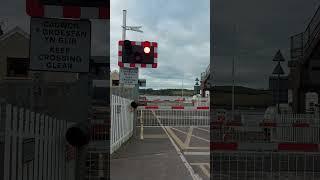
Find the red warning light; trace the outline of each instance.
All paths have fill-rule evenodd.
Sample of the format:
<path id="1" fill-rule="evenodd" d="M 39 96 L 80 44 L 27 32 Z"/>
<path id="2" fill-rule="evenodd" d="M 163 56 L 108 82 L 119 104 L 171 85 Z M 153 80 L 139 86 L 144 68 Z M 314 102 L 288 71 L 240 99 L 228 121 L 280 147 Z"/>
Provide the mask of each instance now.
<path id="1" fill-rule="evenodd" d="M 144 53 L 149 54 L 151 50 L 150 51 L 150 47 L 144 47 Z"/>

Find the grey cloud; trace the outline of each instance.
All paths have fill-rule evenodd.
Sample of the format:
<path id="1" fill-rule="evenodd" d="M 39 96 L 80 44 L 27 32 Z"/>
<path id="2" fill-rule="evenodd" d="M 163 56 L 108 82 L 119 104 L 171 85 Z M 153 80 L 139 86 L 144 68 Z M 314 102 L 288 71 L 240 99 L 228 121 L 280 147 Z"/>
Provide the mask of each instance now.
<path id="1" fill-rule="evenodd" d="M 111 27 L 111 41 L 116 42 L 121 36 L 121 31 L 120 27 L 122 23 L 122 9 L 128 9 L 127 25 L 142 25 L 144 33 L 128 32 L 127 37 L 132 40 L 142 40 L 157 41 L 159 44 L 158 52 L 159 52 L 158 64 L 158 69 L 142 69 L 140 75 L 152 79 L 152 82 L 159 82 L 156 84 L 147 82 L 147 86 L 158 86 L 157 84 L 162 84 L 162 88 L 176 85 L 179 88 L 184 75 L 186 85 L 192 88 L 195 77 L 199 77 L 201 72 L 204 71 L 209 63 L 210 50 L 209 29 L 209 11 L 208 0 L 201 3 L 194 1 L 186 3 L 181 1 L 154 1 L 150 2 L 145 1 L 139 2 L 139 5 L 129 2 L 125 6 L 115 5 L 116 9 L 112 10 L 116 20 L 112 20 Z M 117 60 L 117 43 L 112 43 L 111 51 L 112 63 L 116 68 Z M 141 10 L 148 6 L 148 11 Z M 146 3 L 145 7 L 140 5 Z M 160 83 L 161 81 L 166 83 Z"/>
<path id="2" fill-rule="evenodd" d="M 238 66 L 237 70 L 240 74 L 237 75 L 242 83 L 252 87 L 261 87 L 265 88 L 269 85 L 267 81 L 275 65 L 272 60 L 277 50 L 281 50 L 286 60 L 290 60 L 290 36 L 300 32 L 304 31 L 308 22 L 315 11 L 314 5 L 320 1 L 310 1 L 287 0 L 283 1 L 269 0 L 256 1 L 252 0 L 237 1 L 233 0 L 219 0 L 214 2 L 213 17 L 212 23 L 213 27 L 213 39 L 214 53 L 211 58 L 217 84 L 230 83 L 231 79 L 231 56 L 238 56 Z M 283 66 L 286 72 L 288 72 L 287 61 Z M 233 29 L 235 24 L 238 26 L 236 31 Z"/>

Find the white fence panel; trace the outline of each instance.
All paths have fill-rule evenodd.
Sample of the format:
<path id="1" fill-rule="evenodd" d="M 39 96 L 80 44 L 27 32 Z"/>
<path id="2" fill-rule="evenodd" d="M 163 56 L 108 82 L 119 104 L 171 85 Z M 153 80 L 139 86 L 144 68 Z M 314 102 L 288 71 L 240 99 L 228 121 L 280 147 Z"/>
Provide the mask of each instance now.
<path id="1" fill-rule="evenodd" d="M 133 131 L 133 127 L 134 113 L 130 110 L 130 106 L 131 100 L 123 98 L 118 96 L 112 95 L 111 112 L 111 148 L 110 152 L 111 154 L 115 151 L 120 148 L 122 144 L 128 140 L 132 135 Z"/>
<path id="2" fill-rule="evenodd" d="M 71 161 L 67 162 L 65 150 L 66 141 L 64 139 L 65 132 L 67 129 L 67 122 L 62 120 L 58 120 L 43 114 L 35 113 L 23 108 L 19 108 L 8 104 L 0 104 L 0 123 L 5 126 L 0 133 L 4 138 L 3 148 L 0 147 L 0 155 L 3 156 L 4 160 L 1 164 L 0 169 L 1 180 L 52 180 L 74 180 L 74 172 L 75 162 Z M 67 178 L 65 172 L 69 172 L 71 176 Z M 67 170 L 66 163 L 70 166 Z"/>

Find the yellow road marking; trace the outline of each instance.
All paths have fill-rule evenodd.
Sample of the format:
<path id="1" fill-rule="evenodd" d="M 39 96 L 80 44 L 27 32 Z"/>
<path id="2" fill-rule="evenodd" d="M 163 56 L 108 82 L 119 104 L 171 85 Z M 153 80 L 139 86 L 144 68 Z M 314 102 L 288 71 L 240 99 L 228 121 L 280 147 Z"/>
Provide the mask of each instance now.
<path id="1" fill-rule="evenodd" d="M 206 166 L 209 167 L 210 170 L 209 163 L 190 163 L 190 165 L 197 166 L 199 166 L 203 173 L 208 177 L 210 177 L 210 173 L 208 169 L 207 170 Z"/>
<path id="2" fill-rule="evenodd" d="M 193 127 L 190 127 L 188 132 L 187 137 L 185 141 L 186 148 L 187 147 L 189 147 L 190 142 L 193 130 Z"/>
<path id="3" fill-rule="evenodd" d="M 200 165 L 200 167 L 203 173 L 208 177 L 210 177 L 210 172 L 206 169 L 205 165 Z"/>
<path id="4" fill-rule="evenodd" d="M 182 150 L 186 149 L 186 147 L 184 143 L 179 139 L 171 129 L 170 127 L 165 127 L 165 128 L 172 138 L 177 142 L 181 149 L 184 149 Z"/>
<path id="5" fill-rule="evenodd" d="M 203 138 L 193 135 L 190 136 L 200 139 L 204 141 L 210 142 L 210 141 L 204 138 Z M 174 128 L 171 129 L 173 129 L 184 134 L 188 134 L 187 133 L 178 129 Z"/>

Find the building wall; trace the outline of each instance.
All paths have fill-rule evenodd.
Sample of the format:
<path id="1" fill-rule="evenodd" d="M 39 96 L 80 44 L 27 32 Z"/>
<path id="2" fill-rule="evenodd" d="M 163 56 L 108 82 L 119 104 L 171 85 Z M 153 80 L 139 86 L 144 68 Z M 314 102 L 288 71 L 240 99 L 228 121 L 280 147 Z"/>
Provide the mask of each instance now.
<path id="1" fill-rule="evenodd" d="M 29 39 L 20 33 L 15 33 L 12 35 L 0 42 L 0 80 L 8 79 L 7 74 L 7 57 L 22 58 L 29 58 Z M 41 75 L 44 81 L 58 81 L 71 82 L 75 81 L 78 77 L 79 76 L 75 73 L 53 72 L 40 72 Z M 33 72 L 29 72 L 29 78 L 33 78 L 32 77 Z"/>
<path id="2" fill-rule="evenodd" d="M 5 39 L 4 41 L 0 42 L 0 80 L 2 80 L 6 77 L 7 71 L 7 57 L 14 57 L 27 58 L 29 55 L 29 42 L 22 34 L 16 33 L 15 34 Z"/>
<path id="3" fill-rule="evenodd" d="M 88 108 L 88 104 L 89 100 L 87 82 L 78 81 L 74 83 L 65 83 L 51 82 L 47 83 L 35 84 L 30 80 L 7 80 L 0 82 L 0 99 L 3 98 L 8 103 L 12 104 L 32 110 L 38 112 L 45 113 L 55 117 L 59 119 L 63 119 L 68 121 L 77 122 L 86 120 L 87 116 Z"/>
<path id="4" fill-rule="evenodd" d="M 320 70 L 319 72 L 320 68 L 320 60 L 318 59 L 311 59 L 310 61 L 310 65 L 308 69 L 310 81 L 313 85 L 320 85 Z"/>

